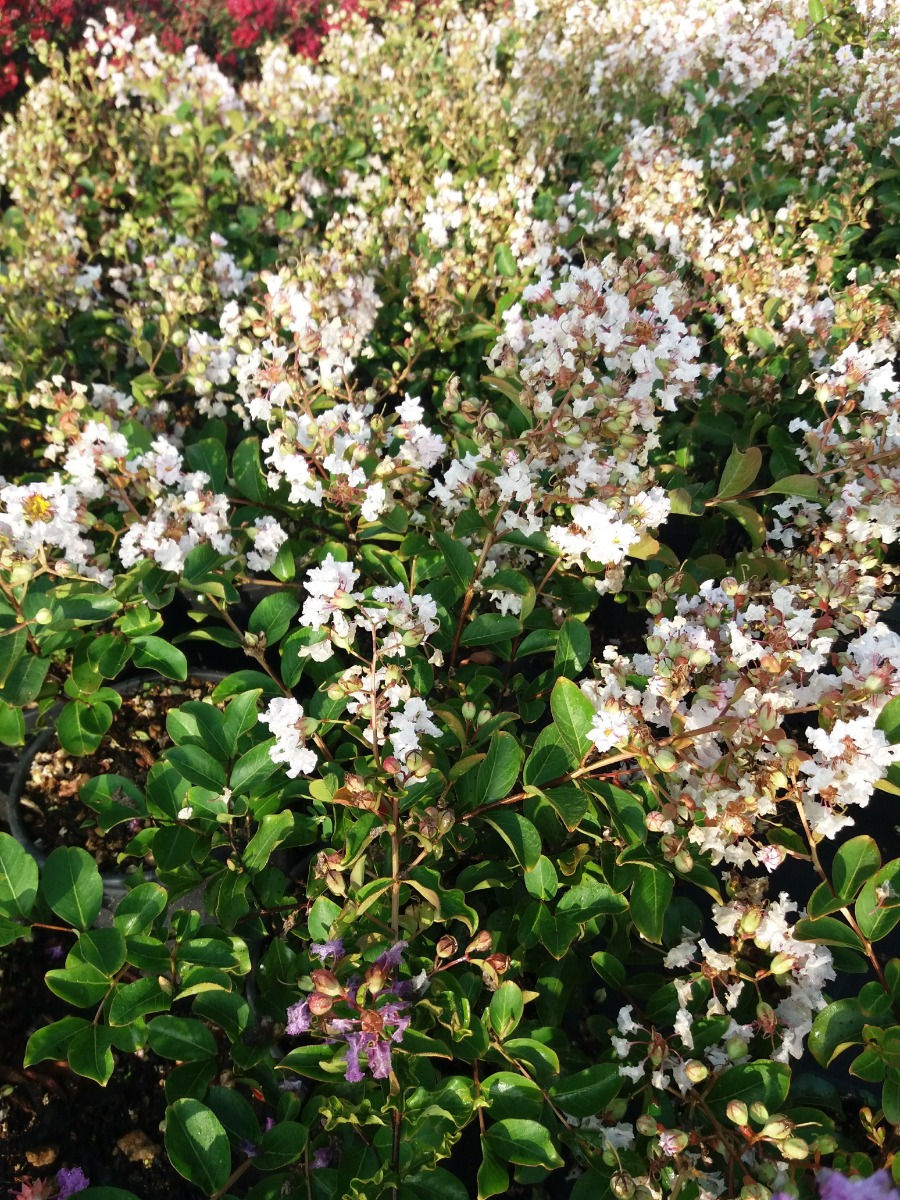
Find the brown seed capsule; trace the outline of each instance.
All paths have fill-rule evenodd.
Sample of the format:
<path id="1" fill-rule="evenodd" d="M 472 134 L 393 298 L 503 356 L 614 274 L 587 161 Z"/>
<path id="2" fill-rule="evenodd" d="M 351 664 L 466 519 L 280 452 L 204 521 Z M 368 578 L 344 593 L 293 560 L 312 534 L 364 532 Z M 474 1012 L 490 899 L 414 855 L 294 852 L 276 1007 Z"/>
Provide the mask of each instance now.
<path id="1" fill-rule="evenodd" d="M 360 1027 L 363 1032 L 376 1034 L 382 1031 L 384 1024 L 383 1019 L 377 1010 L 371 1009 L 363 1012 L 360 1019 Z"/>
<path id="2" fill-rule="evenodd" d="M 315 991 L 309 998 L 308 1004 L 310 1013 L 315 1016 L 320 1016 L 324 1015 L 330 1011 L 333 1005 L 333 999 L 329 996 Z"/>
<path id="3" fill-rule="evenodd" d="M 509 969 L 510 963 L 510 957 L 506 954 L 497 952 L 489 956 L 486 960 L 498 974 L 503 974 Z"/>
<path id="4" fill-rule="evenodd" d="M 451 935 L 443 935 L 437 943 L 435 952 L 438 958 L 445 959 L 450 958 L 457 954 L 458 950 L 458 944 L 456 938 Z"/>
<path id="5" fill-rule="evenodd" d="M 492 934 L 486 930 L 481 930 L 469 944 L 466 948 L 466 953 L 480 953 L 491 949 L 492 945 Z"/>

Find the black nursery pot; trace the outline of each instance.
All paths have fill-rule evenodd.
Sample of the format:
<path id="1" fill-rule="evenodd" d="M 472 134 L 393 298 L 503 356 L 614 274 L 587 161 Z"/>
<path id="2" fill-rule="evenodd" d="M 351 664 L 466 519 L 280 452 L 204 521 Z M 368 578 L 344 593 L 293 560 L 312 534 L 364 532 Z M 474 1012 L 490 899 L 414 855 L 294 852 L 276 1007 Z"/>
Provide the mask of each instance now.
<path id="1" fill-rule="evenodd" d="M 58 744 L 55 721 L 63 706 L 59 705 L 51 714 L 52 724 L 36 735 L 23 749 L 10 782 L 8 793 L 8 822 L 12 835 L 32 856 L 41 867 L 50 853 L 34 842 L 23 816 L 22 801 L 30 775 L 31 766 L 36 755 L 43 751 L 53 749 Z M 187 688 L 199 683 L 220 683 L 227 675 L 219 671 L 192 671 L 183 683 L 166 679 L 158 675 L 130 678 L 112 686 L 124 697 L 131 697 L 156 684 Z M 138 867 L 132 871 L 101 871 L 104 890 L 104 909 L 112 911 L 129 889 L 131 878 L 142 869 Z M 154 878 L 152 872 L 143 870 L 143 878 L 147 880 Z"/>

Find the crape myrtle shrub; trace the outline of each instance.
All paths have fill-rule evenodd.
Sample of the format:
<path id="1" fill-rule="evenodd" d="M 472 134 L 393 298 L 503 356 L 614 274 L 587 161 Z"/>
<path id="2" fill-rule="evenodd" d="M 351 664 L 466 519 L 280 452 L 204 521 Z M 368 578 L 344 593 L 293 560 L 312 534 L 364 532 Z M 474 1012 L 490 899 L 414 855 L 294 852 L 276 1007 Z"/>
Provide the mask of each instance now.
<path id="1" fill-rule="evenodd" d="M 59 738 L 72 755 L 96 749 L 121 699 L 109 682 L 137 668 L 183 679 L 197 650 L 248 656 L 206 702 L 188 702 L 168 717 L 173 743 L 141 788 L 102 774 L 81 792 L 102 830 L 141 818 L 123 866 L 152 852 L 157 872 L 121 900 L 110 927 L 94 928 L 103 886 L 86 851 L 55 849 L 42 872 L 12 838 L 0 836 L 0 932 L 8 941 L 49 920 L 72 927 L 70 955 L 46 982 L 74 1011 L 33 1034 L 26 1061 L 67 1058 L 74 1072 L 105 1083 L 118 1056 L 150 1049 L 170 1061 L 165 1147 L 176 1168 L 206 1194 L 337 1197 L 498 1195 L 567 1187 L 576 1198 L 812 1195 L 818 1168 L 900 1174 L 900 964 L 886 940 L 900 920 L 892 809 L 900 787 L 900 639 L 885 622 L 900 515 L 896 371 L 900 14 L 893 3 L 524 3 L 498 12 L 369 8 L 327 36 L 317 63 L 270 44 L 254 81 L 238 85 L 194 48 L 174 54 L 110 15 L 68 56 L 55 52 L 0 136 L 0 174 L 11 198 L 0 233 L 6 481 L 0 493 L 0 737 L 12 747 L 60 701 Z"/>

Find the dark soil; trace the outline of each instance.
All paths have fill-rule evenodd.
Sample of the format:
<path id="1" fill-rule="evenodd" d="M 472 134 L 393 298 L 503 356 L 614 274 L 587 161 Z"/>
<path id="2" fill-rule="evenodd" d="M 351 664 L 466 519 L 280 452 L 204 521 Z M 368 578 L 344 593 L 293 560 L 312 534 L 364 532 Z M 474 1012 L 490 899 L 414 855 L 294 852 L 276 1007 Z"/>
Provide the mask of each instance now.
<path id="1" fill-rule="evenodd" d="M 166 730 L 166 714 L 188 700 L 201 700 L 210 694 L 216 684 L 191 677 L 185 684 L 164 682 L 150 684 L 134 696 L 126 696 L 97 752 L 78 758 L 63 750 L 56 739 L 34 755 L 19 803 L 22 821 L 33 844 L 46 854 L 59 846 L 80 846 L 93 855 L 101 871 L 116 871 L 119 859 L 138 830 L 146 823 L 136 816 L 135 820 L 116 826 L 104 835 L 96 826 L 96 814 L 79 800 L 79 790 L 93 775 L 116 774 L 127 778 L 143 789 L 148 771 L 171 742 Z M 145 866 L 154 866 L 148 855 Z"/>
<path id="2" fill-rule="evenodd" d="M 166 1073 L 173 1065 L 147 1052 L 140 1056 L 116 1053 L 116 1070 L 105 1088 L 74 1074 L 63 1064 L 45 1062 L 28 1069 L 21 1068 L 27 1036 L 35 1029 L 72 1012 L 63 1002 L 56 1000 L 43 984 L 43 973 L 59 963 L 66 949 L 58 935 L 35 929 L 33 942 L 18 941 L 0 950 L 0 1134 L 0 1197 L 17 1188 L 26 1180 L 51 1179 L 61 1167 L 81 1167 L 94 1186 L 117 1186 L 149 1200 L 195 1200 L 201 1193 L 175 1172 L 166 1159 L 160 1127 L 166 1104 L 164 1086 Z"/>

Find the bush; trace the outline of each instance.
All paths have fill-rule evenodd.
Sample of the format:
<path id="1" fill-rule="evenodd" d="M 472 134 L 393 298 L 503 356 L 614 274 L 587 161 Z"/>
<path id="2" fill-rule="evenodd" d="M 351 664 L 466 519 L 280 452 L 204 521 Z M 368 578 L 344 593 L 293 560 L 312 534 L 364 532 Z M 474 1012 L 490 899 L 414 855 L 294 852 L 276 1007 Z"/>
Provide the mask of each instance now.
<path id="1" fill-rule="evenodd" d="M 108 929 L 94 929 L 103 887 L 89 854 L 61 847 L 43 867 L 0 834 L 0 934 L 11 941 L 51 915 L 72 927 L 72 951 L 47 986 L 80 1011 L 34 1033 L 26 1061 L 67 1058 L 72 1070 L 104 1084 L 118 1054 L 149 1050 L 171 1061 L 165 1145 L 175 1168 L 207 1195 L 459 1196 L 475 1140 L 478 1197 L 555 1186 L 553 1172 L 574 1173 L 573 1196 L 767 1199 L 776 1188 L 808 1195 L 823 1163 L 862 1177 L 890 1167 L 899 1115 L 896 853 L 883 827 L 900 783 L 900 639 L 888 622 L 898 526 L 896 315 L 897 28 L 880 8 L 754 3 L 719 10 L 659 3 L 366 10 L 328 33 L 315 64 L 275 43 L 261 53 L 259 79 L 239 85 L 195 48 L 171 52 L 111 18 L 67 56 L 54 50 L 0 140 L 0 172 L 12 198 L 1 229 L 7 480 L 0 493 L 0 739 L 14 747 L 59 704 L 58 735 L 70 755 L 95 753 L 122 699 L 110 683 L 135 667 L 181 681 L 198 662 L 230 669 L 210 698 L 175 709 L 168 748 L 140 788 L 109 774 L 83 792 L 101 830 L 141 818 L 125 859 L 154 858 L 155 879 L 134 878 Z"/>

